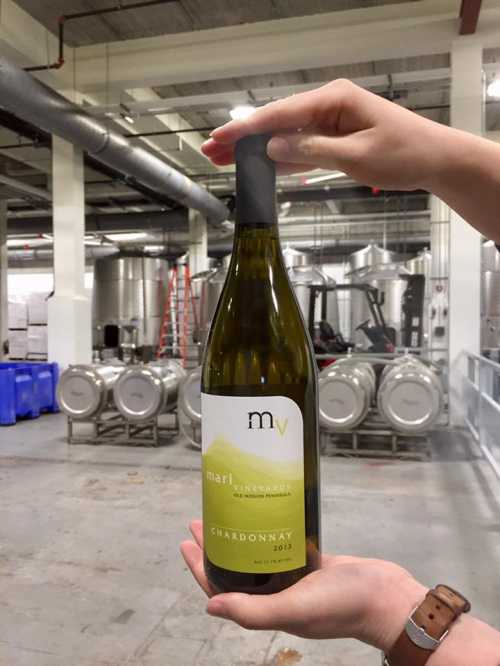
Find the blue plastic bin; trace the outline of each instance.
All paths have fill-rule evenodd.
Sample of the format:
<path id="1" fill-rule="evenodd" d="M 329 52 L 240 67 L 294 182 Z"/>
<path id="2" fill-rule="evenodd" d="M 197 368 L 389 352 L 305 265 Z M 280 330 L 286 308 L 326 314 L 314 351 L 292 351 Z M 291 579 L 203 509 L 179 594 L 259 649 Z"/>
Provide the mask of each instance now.
<path id="1" fill-rule="evenodd" d="M 59 410 L 56 399 L 56 391 L 59 375 L 59 369 L 57 364 L 37 363 L 0 363 L 0 425 L 14 425 L 18 418 L 37 418 L 41 412 L 58 412 Z"/>

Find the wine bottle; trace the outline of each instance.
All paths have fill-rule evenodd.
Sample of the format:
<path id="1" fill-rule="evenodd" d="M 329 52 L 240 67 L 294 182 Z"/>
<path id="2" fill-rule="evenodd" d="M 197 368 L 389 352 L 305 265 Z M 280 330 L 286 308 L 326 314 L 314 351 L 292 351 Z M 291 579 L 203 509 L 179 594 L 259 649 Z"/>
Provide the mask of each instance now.
<path id="1" fill-rule="evenodd" d="M 274 164 L 267 156 L 268 135 L 251 135 L 243 138 L 236 143 L 236 226 L 231 263 L 209 335 L 202 374 L 202 446 L 204 553 L 206 574 L 214 589 L 221 592 L 274 593 L 288 587 L 319 566 L 320 542 L 319 467 L 317 398 L 317 372 L 310 340 L 285 267 L 279 240 L 276 207 L 276 177 Z"/>

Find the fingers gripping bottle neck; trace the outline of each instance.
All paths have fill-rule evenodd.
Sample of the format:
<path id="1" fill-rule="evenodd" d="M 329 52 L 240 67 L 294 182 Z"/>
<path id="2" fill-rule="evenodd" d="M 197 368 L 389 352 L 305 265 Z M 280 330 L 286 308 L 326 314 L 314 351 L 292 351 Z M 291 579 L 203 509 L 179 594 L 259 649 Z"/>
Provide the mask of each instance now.
<path id="1" fill-rule="evenodd" d="M 276 179 L 274 163 L 266 156 L 267 136 L 255 135 L 242 138 L 236 145 L 237 197 L 235 237 L 231 264 L 210 332 L 202 374 L 202 460 L 205 569 L 214 590 L 254 593 L 273 593 L 290 586 L 319 565 L 320 535 L 317 376 L 311 343 L 284 266 L 279 240 L 276 211 Z"/>

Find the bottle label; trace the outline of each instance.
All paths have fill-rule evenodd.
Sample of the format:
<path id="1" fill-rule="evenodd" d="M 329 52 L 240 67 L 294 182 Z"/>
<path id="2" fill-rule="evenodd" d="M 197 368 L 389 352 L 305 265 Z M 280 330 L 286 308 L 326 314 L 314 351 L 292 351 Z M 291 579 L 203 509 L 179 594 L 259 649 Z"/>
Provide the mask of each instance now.
<path id="1" fill-rule="evenodd" d="M 228 570 L 245 573 L 280 573 L 304 567 L 306 562 L 303 430 L 303 417 L 298 405 L 288 397 L 236 397 L 202 394 L 202 451 L 204 546 L 209 560 L 215 565 Z"/>

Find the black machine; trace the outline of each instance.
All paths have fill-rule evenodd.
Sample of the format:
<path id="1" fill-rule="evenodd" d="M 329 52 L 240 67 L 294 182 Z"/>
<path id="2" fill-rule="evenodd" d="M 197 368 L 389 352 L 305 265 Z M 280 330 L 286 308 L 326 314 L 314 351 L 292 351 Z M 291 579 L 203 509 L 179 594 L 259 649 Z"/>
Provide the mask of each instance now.
<path id="1" fill-rule="evenodd" d="M 311 295 L 309 306 L 308 326 L 316 353 L 330 354 L 343 353 L 354 347 L 354 343 L 345 340 L 340 332 L 335 332 L 327 319 L 327 293 L 335 290 L 340 291 L 355 290 L 364 292 L 370 310 L 371 318 L 360 324 L 356 329 L 364 332 L 371 344 L 369 351 L 379 353 L 394 352 L 396 343 L 396 333 L 395 329 L 387 325 L 382 310 L 385 301 L 383 292 L 368 284 L 338 284 L 334 286 L 318 285 L 310 285 Z M 417 348 L 422 346 L 423 340 L 423 311 L 425 284 L 425 277 L 421 275 L 400 275 L 408 282 L 408 286 L 404 293 L 402 303 L 402 318 L 401 345 L 410 348 Z M 316 300 L 321 297 L 321 321 L 316 326 L 315 318 Z"/>
<path id="2" fill-rule="evenodd" d="M 354 343 L 345 341 L 341 333 L 335 332 L 327 320 L 327 293 L 333 291 L 355 290 L 364 292 L 372 317 L 359 325 L 356 330 L 362 330 L 368 338 L 372 345 L 369 351 L 374 352 L 394 352 L 395 340 L 395 330 L 387 326 L 381 308 L 384 303 L 384 298 L 377 288 L 367 284 L 338 284 L 334 286 L 320 285 L 310 285 L 311 297 L 309 301 L 309 310 L 308 325 L 316 353 L 340 353 L 345 352 L 354 347 Z M 321 297 L 321 319 L 317 329 L 315 322 L 315 314 L 317 297 Z M 374 325 L 369 325 L 372 320 Z"/>

